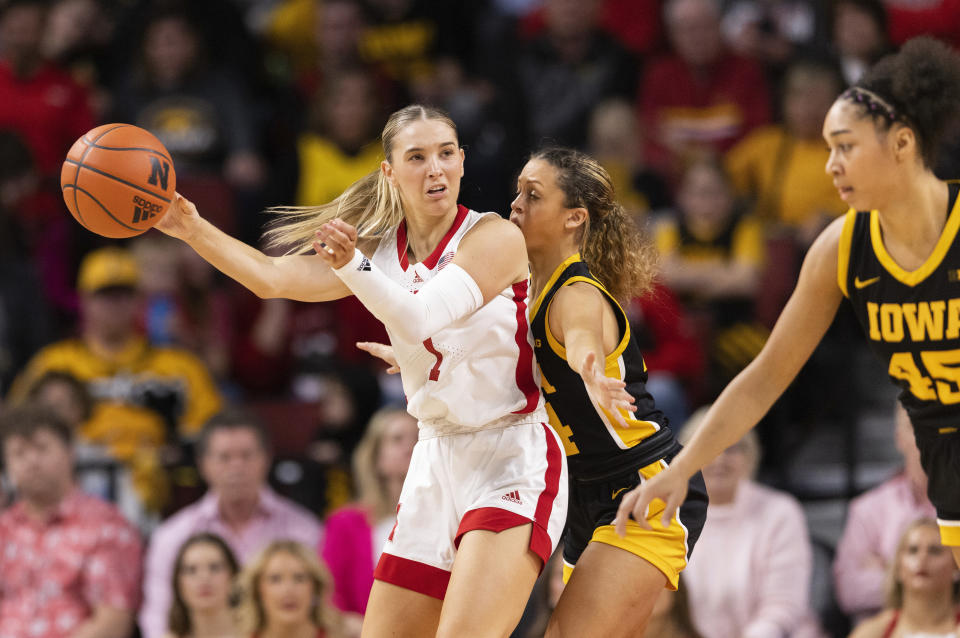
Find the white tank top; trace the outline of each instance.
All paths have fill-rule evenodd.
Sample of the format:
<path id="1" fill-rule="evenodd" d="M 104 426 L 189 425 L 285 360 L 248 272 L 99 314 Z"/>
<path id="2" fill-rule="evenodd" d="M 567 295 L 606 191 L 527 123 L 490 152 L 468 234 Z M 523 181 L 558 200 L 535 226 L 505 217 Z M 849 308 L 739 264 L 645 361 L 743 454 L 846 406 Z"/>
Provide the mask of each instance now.
<path id="1" fill-rule="evenodd" d="M 398 364 L 410 414 L 420 421 L 421 437 L 473 431 L 527 422 L 546 422 L 546 417 L 539 389 L 539 372 L 534 359 L 532 337 L 527 319 L 527 282 L 523 281 L 512 285 L 471 315 L 453 323 L 423 342 L 404 341 L 387 329 Z M 496 213 L 479 213 L 458 205 L 458 213 L 451 227 L 430 256 L 420 263 L 409 264 L 405 221 L 382 238 L 371 260 L 388 276 L 414 293 L 452 261 L 462 238 L 482 217 Z"/>

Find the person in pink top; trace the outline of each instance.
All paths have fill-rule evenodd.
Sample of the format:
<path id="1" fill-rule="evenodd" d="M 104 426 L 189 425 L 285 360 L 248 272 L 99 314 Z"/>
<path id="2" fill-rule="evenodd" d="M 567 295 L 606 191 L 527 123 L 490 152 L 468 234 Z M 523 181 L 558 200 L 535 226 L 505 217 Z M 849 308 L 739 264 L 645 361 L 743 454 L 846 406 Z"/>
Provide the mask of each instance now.
<path id="1" fill-rule="evenodd" d="M 902 533 L 909 523 L 920 517 L 935 517 L 936 512 L 926 495 L 927 478 L 920 464 L 920 456 L 907 412 L 897 403 L 895 419 L 895 442 L 904 459 L 904 466 L 901 472 L 850 502 L 843 534 L 837 546 L 833 568 L 834 583 L 837 600 L 841 609 L 858 621 L 881 610 L 884 603 L 884 592 L 888 569 L 892 562 Z"/>
<path id="2" fill-rule="evenodd" d="M 760 457 L 760 448 L 756 434 L 752 430 L 702 469 L 710 501 L 707 510 L 707 520 L 694 553 L 684 573 L 694 624 L 703 638 L 775 638 L 819 635 L 817 623 L 810 604 L 810 586 L 813 568 L 812 548 L 803 511 L 798 501 L 789 494 L 762 485 L 753 480 Z M 694 435 L 707 411 L 704 407 L 686 423 L 680 437 L 682 444 Z"/>
<path id="3" fill-rule="evenodd" d="M 187 538 L 199 532 L 213 532 L 225 540 L 242 564 L 274 540 L 291 539 L 315 548 L 320 538 L 320 524 L 309 511 L 278 495 L 267 487 L 267 475 L 270 464 L 270 442 L 264 426 L 252 415 L 236 410 L 227 410 L 215 416 L 204 426 L 197 444 L 197 457 L 200 470 L 210 489 L 201 500 L 185 508 L 163 523 L 152 534 L 146 558 L 144 581 L 144 603 L 138 618 L 143 638 L 161 638 L 167 630 L 167 616 L 172 600 L 170 584 L 176 553 Z"/>
<path id="4" fill-rule="evenodd" d="M 384 545 L 396 521 L 396 509 L 413 450 L 418 438 L 417 421 L 402 408 L 384 408 L 374 414 L 353 456 L 353 475 L 357 489 L 358 500 L 335 511 L 326 519 L 325 532 L 319 550 L 333 577 L 333 602 L 344 614 L 349 627 L 359 629 L 373 582 L 374 570 Z"/>
<path id="5" fill-rule="evenodd" d="M 39 407 L 29 406 L 8 410 L 0 422 L 0 445 L 3 449 L 4 464 L 18 497 L 16 503 L 0 515 L 0 638 L 114 638 L 130 635 L 140 596 L 142 542 L 136 529 L 111 505 L 78 490 L 73 478 L 71 428 L 54 413 Z"/>

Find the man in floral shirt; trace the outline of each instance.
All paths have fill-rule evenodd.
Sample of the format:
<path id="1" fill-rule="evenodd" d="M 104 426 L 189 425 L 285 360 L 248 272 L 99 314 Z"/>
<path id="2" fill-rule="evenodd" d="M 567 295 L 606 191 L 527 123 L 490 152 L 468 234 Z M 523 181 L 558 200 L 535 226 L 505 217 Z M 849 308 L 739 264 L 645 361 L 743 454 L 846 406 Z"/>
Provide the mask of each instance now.
<path id="1" fill-rule="evenodd" d="M 141 542 L 137 531 L 112 505 L 83 493 L 74 485 L 71 429 L 54 414 L 33 406 L 10 410 L 0 420 L 0 435 L 4 464 L 18 500 L 0 515 L 0 638 L 122 638 L 131 634 L 134 614 L 140 600 Z"/>

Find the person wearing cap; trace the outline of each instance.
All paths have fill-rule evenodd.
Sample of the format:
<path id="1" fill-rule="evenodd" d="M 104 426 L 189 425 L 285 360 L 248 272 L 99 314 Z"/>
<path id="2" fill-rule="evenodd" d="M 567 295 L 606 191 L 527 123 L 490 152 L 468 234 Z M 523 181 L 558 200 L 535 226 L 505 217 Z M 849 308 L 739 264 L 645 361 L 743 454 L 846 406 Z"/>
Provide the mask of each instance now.
<path id="1" fill-rule="evenodd" d="M 81 313 L 79 336 L 50 344 L 36 354 L 14 381 L 8 396 L 10 402 L 15 404 L 25 400 L 32 387 L 46 372 L 57 371 L 69 373 L 86 384 L 94 402 L 91 417 L 79 427 L 78 436 L 81 441 L 105 446 L 114 457 L 130 466 L 135 490 L 146 512 L 159 512 L 166 501 L 166 489 L 156 452 L 164 444 L 193 439 L 206 420 L 221 408 L 221 398 L 211 374 L 196 356 L 182 348 L 153 346 L 138 328 L 139 302 L 137 291 L 140 275 L 136 260 L 129 251 L 115 246 L 92 251 L 82 261 L 77 282 Z"/>

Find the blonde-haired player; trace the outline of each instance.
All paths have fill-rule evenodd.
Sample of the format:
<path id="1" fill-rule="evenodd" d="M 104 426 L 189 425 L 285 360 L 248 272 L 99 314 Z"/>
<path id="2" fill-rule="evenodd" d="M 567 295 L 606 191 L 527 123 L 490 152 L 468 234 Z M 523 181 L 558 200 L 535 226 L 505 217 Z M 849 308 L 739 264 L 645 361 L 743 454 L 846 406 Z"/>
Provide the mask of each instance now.
<path id="1" fill-rule="evenodd" d="M 546 422 L 527 318 L 527 261 L 521 232 L 497 215 L 477 213 L 457 204 L 464 159 L 454 123 L 439 110 L 413 105 L 392 113 L 381 135 L 385 159 L 379 170 L 360 180 L 328 206 L 289 210 L 272 234 L 275 244 L 297 247 L 300 253 L 274 258 L 227 236 L 199 217 L 194 206 L 181 197 L 156 227 L 189 243 L 204 259 L 260 296 L 322 302 L 354 294 L 385 324 L 398 359 L 410 413 L 419 420 L 420 432 L 401 495 L 397 521 L 378 564 L 363 626 L 362 636 L 508 636 L 516 625 L 539 572 L 555 546 L 566 516 L 567 476 L 560 440 Z"/>

